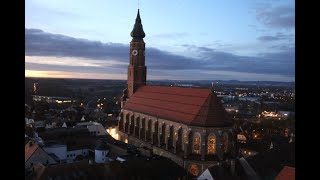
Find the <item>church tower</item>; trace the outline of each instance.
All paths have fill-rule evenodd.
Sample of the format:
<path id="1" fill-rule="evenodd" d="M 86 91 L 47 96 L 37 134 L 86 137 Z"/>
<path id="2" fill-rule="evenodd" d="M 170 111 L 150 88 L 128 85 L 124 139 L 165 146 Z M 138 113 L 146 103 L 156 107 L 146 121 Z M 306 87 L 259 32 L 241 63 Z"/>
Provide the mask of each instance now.
<path id="1" fill-rule="evenodd" d="M 138 11 L 134 26 L 132 31 L 130 35 L 131 35 L 132 39 L 130 43 L 130 63 L 128 67 L 127 86 L 128 84 L 127 91 L 127 97 L 130 98 L 135 92 L 139 87 L 146 85 L 146 73 L 147 69 L 145 65 L 145 44 L 143 40 L 145 36 L 141 22 L 139 11 L 139 8 Z"/>

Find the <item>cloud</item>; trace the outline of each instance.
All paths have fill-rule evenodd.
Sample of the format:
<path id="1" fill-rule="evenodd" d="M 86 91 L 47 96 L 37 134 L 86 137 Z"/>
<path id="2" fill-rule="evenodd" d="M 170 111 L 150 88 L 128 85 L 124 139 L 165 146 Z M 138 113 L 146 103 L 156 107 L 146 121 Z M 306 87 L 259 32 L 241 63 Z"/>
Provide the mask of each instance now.
<path id="1" fill-rule="evenodd" d="M 27 70 L 56 71 L 94 73 L 118 74 L 121 73 L 126 74 L 129 60 L 129 45 L 114 43 L 104 43 L 82 39 L 78 39 L 62 35 L 48 33 L 35 29 L 25 29 L 25 53 L 26 61 L 25 65 Z M 272 53 L 262 53 L 257 56 L 241 56 L 211 48 L 185 44 L 183 46 L 189 51 L 193 51 L 198 53 L 198 57 L 189 57 L 178 55 L 151 47 L 146 47 L 146 65 L 148 68 L 148 77 L 167 77 L 171 76 L 173 80 L 178 77 L 205 79 L 209 77 L 208 74 L 202 72 L 218 71 L 239 73 L 262 74 L 267 74 L 292 78 L 294 77 L 294 49 L 288 48 Z M 238 79 L 236 75 L 234 79 Z"/>
<path id="2" fill-rule="evenodd" d="M 77 57 L 93 59 L 107 59 L 111 58 L 117 60 L 124 60 L 128 55 L 122 52 L 129 52 L 129 47 L 126 45 L 114 43 L 102 43 L 98 41 L 91 41 L 84 39 L 78 39 L 58 34 L 52 34 L 44 32 L 40 30 L 34 29 L 25 29 L 25 54 L 29 56 L 46 56 L 69 57 Z"/>
<path id="3" fill-rule="evenodd" d="M 280 40 L 278 37 L 274 36 L 261 36 L 257 38 L 258 40 L 266 42 L 271 41 L 275 41 Z"/>
<path id="4" fill-rule="evenodd" d="M 265 6 L 256 7 L 256 16 L 259 21 L 265 25 L 269 27 L 280 28 L 294 28 L 295 26 L 295 8 L 292 6 L 280 6 L 274 7 L 263 5 Z"/>
<path id="5" fill-rule="evenodd" d="M 223 52 L 218 50 L 205 47 L 192 47 L 199 52 L 199 59 L 202 59 L 202 64 L 206 65 L 200 69 L 207 70 L 211 70 L 230 71 L 246 73 L 252 73 L 275 74 L 289 76 L 294 76 L 294 70 L 295 64 L 294 60 L 295 58 L 294 53 L 294 49 L 288 49 L 284 51 L 269 53 L 259 53 L 258 56 L 241 56 L 232 54 L 227 52 Z"/>
<path id="6" fill-rule="evenodd" d="M 267 35 L 265 36 L 261 36 L 257 38 L 258 40 L 264 42 L 277 41 L 284 40 L 293 41 L 294 39 L 294 35 L 286 35 L 282 33 L 278 33 L 275 35 L 271 36 Z"/>

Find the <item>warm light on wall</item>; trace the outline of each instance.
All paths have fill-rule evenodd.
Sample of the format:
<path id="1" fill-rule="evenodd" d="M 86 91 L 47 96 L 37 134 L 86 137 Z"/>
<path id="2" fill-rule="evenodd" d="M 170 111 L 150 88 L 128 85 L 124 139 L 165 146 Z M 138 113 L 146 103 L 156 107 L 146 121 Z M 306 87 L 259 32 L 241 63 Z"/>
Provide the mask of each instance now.
<path id="1" fill-rule="evenodd" d="M 119 140 L 119 136 L 115 128 L 110 128 L 106 130 L 114 139 Z"/>

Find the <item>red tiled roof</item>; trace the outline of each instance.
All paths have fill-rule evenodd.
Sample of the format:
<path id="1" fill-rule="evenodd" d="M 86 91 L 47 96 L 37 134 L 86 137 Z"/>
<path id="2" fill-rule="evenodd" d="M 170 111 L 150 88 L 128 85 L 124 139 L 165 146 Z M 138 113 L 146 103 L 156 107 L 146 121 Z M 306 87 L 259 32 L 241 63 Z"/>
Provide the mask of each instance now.
<path id="1" fill-rule="evenodd" d="M 29 141 L 25 146 L 25 162 L 29 161 L 28 160 L 32 155 L 38 148 L 39 146 L 35 143 L 33 141 L 31 146 Z"/>
<path id="2" fill-rule="evenodd" d="M 228 118 L 225 110 L 217 96 L 209 89 L 202 89 L 186 88 L 176 87 L 154 86 L 144 86 L 139 88 L 126 103 L 123 109 L 129 110 L 142 113 L 161 118 L 170 120 L 188 125 L 196 126 L 211 127 L 218 127 L 229 126 L 231 123 L 230 119 Z"/>
<path id="3" fill-rule="evenodd" d="M 275 179 L 276 180 L 295 180 L 295 168 L 291 167 L 285 166 L 280 172 Z"/>

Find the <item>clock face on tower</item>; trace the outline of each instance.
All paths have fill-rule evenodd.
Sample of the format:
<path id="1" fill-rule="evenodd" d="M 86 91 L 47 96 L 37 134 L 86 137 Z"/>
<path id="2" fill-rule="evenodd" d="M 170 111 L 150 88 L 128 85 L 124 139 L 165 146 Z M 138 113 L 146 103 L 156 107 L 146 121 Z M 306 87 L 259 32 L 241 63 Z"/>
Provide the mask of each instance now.
<path id="1" fill-rule="evenodd" d="M 137 50 L 133 50 L 132 53 L 132 55 L 136 56 L 138 53 L 138 51 Z"/>

